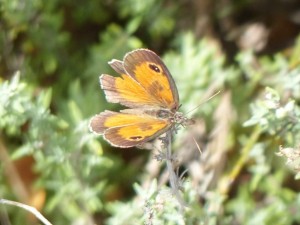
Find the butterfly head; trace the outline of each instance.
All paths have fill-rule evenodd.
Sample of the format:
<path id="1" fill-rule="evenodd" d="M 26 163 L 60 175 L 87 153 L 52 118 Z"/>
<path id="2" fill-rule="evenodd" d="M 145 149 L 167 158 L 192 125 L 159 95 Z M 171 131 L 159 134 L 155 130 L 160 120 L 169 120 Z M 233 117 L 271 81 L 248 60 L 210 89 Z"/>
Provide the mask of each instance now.
<path id="1" fill-rule="evenodd" d="M 182 125 L 183 127 L 187 127 L 186 126 L 194 124 L 196 122 L 192 119 L 188 118 L 181 112 L 175 112 L 172 118 L 171 117 L 171 122 L 173 123 Z"/>
<path id="2" fill-rule="evenodd" d="M 186 126 L 191 125 L 195 123 L 196 122 L 192 119 L 187 118 L 182 112 L 179 112 L 175 110 L 173 111 L 171 111 L 167 109 L 161 109 L 156 112 L 156 117 L 161 119 L 165 119 L 169 120 L 169 123 L 174 125 L 175 124 L 179 124 L 185 127 Z"/>

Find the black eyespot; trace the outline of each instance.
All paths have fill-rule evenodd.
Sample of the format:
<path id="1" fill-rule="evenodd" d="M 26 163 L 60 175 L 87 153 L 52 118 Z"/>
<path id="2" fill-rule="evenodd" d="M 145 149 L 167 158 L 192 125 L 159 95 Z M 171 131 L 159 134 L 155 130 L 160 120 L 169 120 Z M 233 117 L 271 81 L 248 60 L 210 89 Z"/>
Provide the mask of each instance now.
<path id="1" fill-rule="evenodd" d="M 131 136 L 129 139 L 136 141 L 142 139 L 142 136 Z"/>
<path id="2" fill-rule="evenodd" d="M 149 64 L 149 68 L 155 71 L 155 72 L 160 73 L 160 69 L 155 65 L 153 64 Z"/>

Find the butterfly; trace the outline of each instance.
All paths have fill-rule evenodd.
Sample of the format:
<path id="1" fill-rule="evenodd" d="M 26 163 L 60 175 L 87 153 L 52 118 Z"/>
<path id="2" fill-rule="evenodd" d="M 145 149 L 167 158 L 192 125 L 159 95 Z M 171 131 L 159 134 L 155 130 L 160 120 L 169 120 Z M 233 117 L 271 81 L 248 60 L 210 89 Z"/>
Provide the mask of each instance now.
<path id="1" fill-rule="evenodd" d="M 129 108 L 116 112 L 107 110 L 91 118 L 89 127 L 92 132 L 102 135 L 112 146 L 123 148 L 127 148 L 136 146 L 138 147 L 158 137 L 173 128 L 178 124 L 185 126 L 194 122 L 190 119 L 186 118 L 179 110 L 179 94 L 175 82 L 166 66 L 157 54 L 150 50 L 146 49 L 138 49 L 125 54 L 123 61 L 114 59 L 108 63 L 121 77 L 115 77 L 105 74 L 100 75 L 100 84 L 105 94 L 107 102 L 118 103 Z"/>

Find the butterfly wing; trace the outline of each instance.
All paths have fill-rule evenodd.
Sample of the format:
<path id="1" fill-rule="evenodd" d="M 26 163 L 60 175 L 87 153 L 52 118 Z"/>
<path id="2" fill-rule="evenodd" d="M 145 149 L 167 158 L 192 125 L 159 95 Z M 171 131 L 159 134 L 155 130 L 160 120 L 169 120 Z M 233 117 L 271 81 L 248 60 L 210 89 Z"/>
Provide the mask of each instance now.
<path id="1" fill-rule="evenodd" d="M 176 85 L 170 73 L 167 68 L 158 55 L 151 51 L 147 49 L 140 49 L 130 52 L 125 55 L 123 64 L 125 71 L 145 89 L 152 96 L 156 99 L 160 106 L 164 108 L 175 109 L 177 110 L 179 105 L 179 97 Z"/>
<path id="2" fill-rule="evenodd" d="M 121 74 L 121 77 L 114 77 L 107 75 L 101 75 L 100 80 L 101 86 L 105 93 L 107 100 L 114 103 L 119 103 L 131 108 L 143 108 L 148 107 L 173 109 L 177 110 L 179 105 L 179 98 L 177 89 L 174 81 L 167 68 L 160 58 L 152 51 L 145 49 L 138 49 L 127 54 L 124 58 L 124 62 L 117 60 L 113 60 L 109 63 L 115 71 Z"/>
<path id="3" fill-rule="evenodd" d="M 91 131 L 98 134 L 102 134 L 105 139 L 112 145 L 118 147 L 127 148 L 139 145 L 149 141 L 157 137 L 168 130 L 171 125 L 167 120 L 160 119 L 150 116 L 146 114 L 131 114 L 119 112 L 105 111 L 91 118 L 90 127 Z"/>

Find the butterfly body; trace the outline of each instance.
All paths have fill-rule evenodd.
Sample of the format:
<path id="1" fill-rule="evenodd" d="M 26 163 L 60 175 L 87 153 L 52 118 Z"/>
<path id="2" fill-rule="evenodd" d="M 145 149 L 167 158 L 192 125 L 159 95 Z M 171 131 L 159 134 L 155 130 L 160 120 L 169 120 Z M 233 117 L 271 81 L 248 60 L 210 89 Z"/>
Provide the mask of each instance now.
<path id="1" fill-rule="evenodd" d="M 159 136 L 174 127 L 175 123 L 185 125 L 192 122 L 188 119 L 180 112 L 178 112 L 179 106 L 179 95 L 174 81 L 167 68 L 160 58 L 152 51 L 145 49 L 139 49 L 126 54 L 123 61 L 113 60 L 109 63 L 114 70 L 122 76 L 116 77 L 104 74 L 100 76 L 100 81 L 101 87 L 104 91 L 107 101 L 121 104 L 129 108 L 116 112 L 107 110 L 93 117 L 90 123 L 90 128 L 94 133 L 102 135 L 108 142 L 114 146 L 125 148 L 141 145 Z"/>

